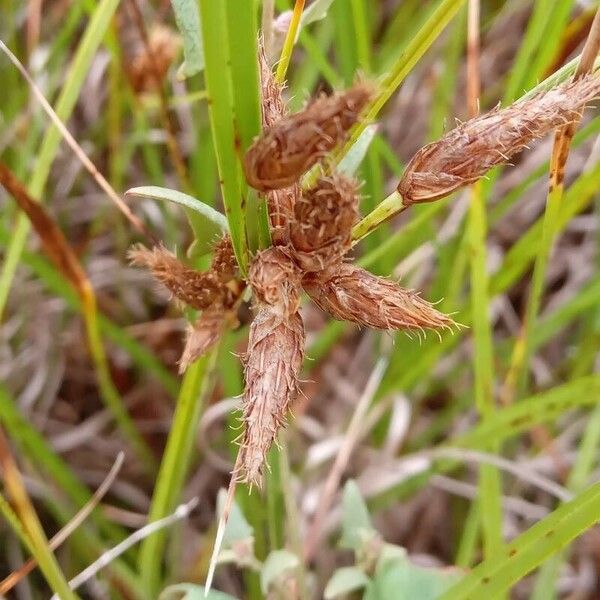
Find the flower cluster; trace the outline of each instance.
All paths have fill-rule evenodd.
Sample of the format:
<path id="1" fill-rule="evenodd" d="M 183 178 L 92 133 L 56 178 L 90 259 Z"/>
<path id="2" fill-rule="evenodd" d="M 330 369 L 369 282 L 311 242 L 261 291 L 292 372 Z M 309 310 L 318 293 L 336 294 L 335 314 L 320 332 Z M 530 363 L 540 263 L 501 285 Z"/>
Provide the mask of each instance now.
<path id="1" fill-rule="evenodd" d="M 226 328 L 232 325 L 245 285 L 249 285 L 253 294 L 255 317 L 250 328 L 247 353 L 243 357 L 246 383 L 242 401 L 245 428 L 234 475 L 236 479 L 259 484 L 267 453 L 286 418 L 297 388 L 304 355 L 305 335 L 299 308 L 303 290 L 318 307 L 336 319 L 384 330 L 416 330 L 450 328 L 455 323 L 414 292 L 403 288 L 391 280 L 374 275 L 344 259 L 352 244 L 352 228 L 358 219 L 359 182 L 337 172 L 320 175 L 310 189 L 302 189 L 300 178 L 345 139 L 373 94 L 370 85 L 361 81 L 349 90 L 317 98 L 296 114 L 286 115 L 281 86 L 275 81 L 265 58 L 261 56 L 263 131 L 245 154 L 244 169 L 248 183 L 260 192 L 267 205 L 273 246 L 254 255 L 246 282 L 239 277 L 230 239 L 225 237 L 216 244 L 211 268 L 204 273 L 188 268 L 161 246 L 151 251 L 138 247 L 131 251 L 132 262 L 149 267 L 155 275 L 179 300 L 203 312 L 189 331 L 181 363 L 182 370 L 216 343 Z M 440 140 L 422 148 L 409 163 L 397 188 L 406 205 L 436 200 L 482 177 L 491 167 L 506 162 L 532 140 L 577 118 L 582 107 L 599 93 L 599 78 L 587 77 L 459 125 Z"/>

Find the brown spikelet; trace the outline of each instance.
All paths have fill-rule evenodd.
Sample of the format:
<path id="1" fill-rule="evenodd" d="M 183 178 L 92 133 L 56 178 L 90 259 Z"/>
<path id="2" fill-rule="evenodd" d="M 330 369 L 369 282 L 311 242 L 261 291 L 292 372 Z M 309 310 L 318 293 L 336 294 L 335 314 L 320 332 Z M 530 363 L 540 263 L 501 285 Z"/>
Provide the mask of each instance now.
<path id="1" fill-rule="evenodd" d="M 334 172 L 333 176 L 320 178 L 314 187 L 304 193 L 296 202 L 294 211 L 295 217 L 290 233 L 296 260 L 303 270 L 307 272 L 323 270 L 326 266 L 338 261 L 351 248 L 351 230 L 358 217 L 358 182 L 352 178 Z"/>
<path id="2" fill-rule="evenodd" d="M 226 283 L 235 277 L 237 273 L 238 267 L 233 248 L 230 236 L 225 234 L 213 247 L 213 256 L 211 265 L 211 269 L 222 283 Z"/>
<path id="3" fill-rule="evenodd" d="M 244 164 L 244 168 L 248 184 L 261 191 L 285 188 L 297 182 L 302 175 L 337 145 L 345 140 L 349 129 L 354 123 L 372 95 L 372 86 L 362 81 L 347 91 L 334 93 L 330 96 L 322 96 L 311 102 L 300 112 L 283 118 L 270 127 L 255 141 L 246 154 Z"/>
<path id="4" fill-rule="evenodd" d="M 181 39 L 174 31 L 162 25 L 154 25 L 148 33 L 148 46 L 134 57 L 128 68 L 132 86 L 136 92 L 156 90 L 157 85 L 162 83 L 170 67 L 177 56 L 181 45 Z"/>
<path id="5" fill-rule="evenodd" d="M 132 264 L 149 268 L 152 272 L 154 277 L 159 281 L 178 299 L 193 308 L 201 310 L 209 307 L 225 293 L 224 287 L 214 272 L 200 272 L 186 266 L 173 254 L 163 246 L 157 246 L 150 250 L 141 245 L 138 245 L 129 250 L 128 257 Z"/>
<path id="6" fill-rule="evenodd" d="M 373 328 L 390 330 L 401 329 L 450 328 L 454 323 L 452 319 L 434 309 L 430 303 L 424 300 L 414 291 L 403 289 L 394 281 L 376 276 L 361 268 L 351 264 L 342 263 L 323 272 L 306 275 L 303 280 L 303 287 L 317 305 L 336 319 L 348 321 Z"/>
<path id="7" fill-rule="evenodd" d="M 245 361 L 245 373 L 246 385 L 243 398 L 243 419 L 246 426 L 240 450 L 239 470 L 234 475 L 241 480 L 260 485 L 262 472 L 266 455 L 276 437 L 278 430 L 282 427 L 297 389 L 297 382 L 303 359 L 305 337 L 303 323 L 298 312 L 284 318 L 274 306 L 262 305 L 250 328 L 248 349 Z"/>
<path id="8" fill-rule="evenodd" d="M 218 306 L 204 311 L 194 324 L 188 326 L 184 350 L 179 362 L 179 372 L 183 374 L 189 365 L 211 349 L 220 339 L 226 327 L 232 319 L 231 313 Z"/>
<path id="9" fill-rule="evenodd" d="M 297 388 L 298 375 L 302 365 L 305 339 L 303 322 L 298 311 L 300 292 L 299 270 L 289 256 L 282 248 L 272 247 L 257 255 L 249 271 L 249 280 L 258 303 L 257 315 L 250 328 L 248 348 L 245 359 L 245 376 L 246 384 L 243 399 L 243 417 L 245 428 L 235 477 L 259 485 L 266 455 L 285 419 Z"/>
<path id="10" fill-rule="evenodd" d="M 518 102 L 504 109 L 496 109 L 486 114 L 463 123 L 439 140 L 424 147 L 411 159 L 397 188 L 406 205 L 437 200 L 479 179 L 492 167 L 508 162 L 513 156 L 525 148 L 529 142 L 543 136 L 554 129 L 578 118 L 580 109 L 600 94 L 600 77 L 588 76 L 573 82 L 566 83 L 526 100 Z"/>

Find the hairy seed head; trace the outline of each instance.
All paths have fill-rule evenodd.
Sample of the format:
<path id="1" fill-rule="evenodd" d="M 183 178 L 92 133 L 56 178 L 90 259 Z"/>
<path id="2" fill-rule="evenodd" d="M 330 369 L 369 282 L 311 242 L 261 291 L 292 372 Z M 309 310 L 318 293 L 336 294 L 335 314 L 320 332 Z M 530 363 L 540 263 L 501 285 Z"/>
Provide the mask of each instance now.
<path id="1" fill-rule="evenodd" d="M 305 337 L 302 319 L 297 312 L 290 315 L 283 315 L 273 306 L 265 304 L 261 306 L 250 328 L 248 349 L 245 359 L 245 377 L 246 383 L 243 399 L 243 417 L 245 429 L 240 450 L 239 470 L 233 474 L 240 480 L 259 485 L 267 453 L 275 440 L 279 430 L 283 425 L 297 389 L 298 376 L 302 365 Z"/>
<path id="2" fill-rule="evenodd" d="M 354 179 L 335 172 L 331 177 L 321 177 L 314 187 L 303 193 L 296 203 L 294 212 L 295 218 L 290 231 L 291 241 L 295 251 L 295 258 L 303 270 L 307 272 L 323 270 L 326 266 L 338 261 L 351 248 L 351 230 L 358 217 L 358 182 Z"/>
<path id="3" fill-rule="evenodd" d="M 245 154 L 244 168 L 247 180 L 251 186 L 261 191 L 285 188 L 297 182 L 304 173 L 320 160 L 337 145 L 346 139 L 348 131 L 354 123 L 372 95 L 372 86 L 362 82 L 348 90 L 317 98 L 298 113 L 282 118 L 264 131 Z"/>
<path id="4" fill-rule="evenodd" d="M 238 267 L 231 240 L 230 235 L 225 235 L 214 245 L 211 269 L 222 283 L 226 283 L 236 276 Z"/>
<path id="5" fill-rule="evenodd" d="M 128 256 L 132 264 L 149 268 L 155 278 L 159 281 L 178 299 L 193 308 L 201 310 L 210 307 L 213 303 L 222 299 L 226 289 L 213 272 L 199 272 L 184 265 L 177 257 L 162 246 L 157 246 L 150 250 L 141 245 L 138 245 L 129 250 Z"/>
<path id="6" fill-rule="evenodd" d="M 249 271 L 249 282 L 256 298 L 263 304 L 269 305 L 284 315 L 294 314 L 298 309 L 300 297 L 300 274 L 298 268 L 292 258 L 283 248 L 272 247 L 256 255 Z"/>
<path id="7" fill-rule="evenodd" d="M 188 325 L 185 344 L 183 352 L 179 362 L 179 372 L 184 373 L 188 366 L 216 345 L 224 332 L 226 325 L 230 324 L 232 317 L 231 313 L 219 306 L 205 310 L 193 325 Z"/>
<path id="8" fill-rule="evenodd" d="M 321 272 L 309 274 L 304 277 L 302 284 L 305 290 L 319 307 L 338 320 L 344 320 L 373 328 L 389 330 L 402 329 L 449 328 L 455 323 L 447 316 L 434 309 L 431 304 L 421 298 L 416 292 L 404 289 L 391 280 L 380 277 L 352 264 L 342 263 Z"/>
<path id="9" fill-rule="evenodd" d="M 461 124 L 439 140 L 424 147 L 410 160 L 397 188 L 406 205 L 437 200 L 479 179 L 492 167 L 508 162 L 513 156 L 525 148 L 529 142 L 541 137 L 556 128 L 577 119 L 584 106 L 600 94 L 600 77 L 588 76 L 575 81 L 563 84 L 555 88 L 509 106 L 504 109 L 497 109 Z"/>

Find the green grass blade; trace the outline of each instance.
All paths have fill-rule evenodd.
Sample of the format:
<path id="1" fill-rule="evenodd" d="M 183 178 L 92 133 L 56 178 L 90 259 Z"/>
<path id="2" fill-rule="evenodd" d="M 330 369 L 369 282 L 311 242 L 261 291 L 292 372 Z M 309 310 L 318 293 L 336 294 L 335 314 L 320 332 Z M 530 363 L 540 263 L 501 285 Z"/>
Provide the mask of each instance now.
<path id="1" fill-rule="evenodd" d="M 120 0 L 101 0 L 87 26 L 83 37 L 76 52 L 55 107 L 56 114 L 64 122 L 69 118 L 74 108 L 96 52 L 101 43 L 110 24 Z M 5 259 L 0 277 L 0 317 L 2 316 L 18 263 L 23 250 L 30 227 L 28 219 L 20 214 L 17 219 L 11 243 L 6 252 Z M 46 133 L 36 157 L 35 166 L 28 190 L 34 198 L 42 198 L 45 185 L 62 136 L 56 127 L 52 124 Z"/>
<path id="2" fill-rule="evenodd" d="M 458 583 L 441 596 L 440 600 L 465 600 L 474 598 L 493 597 L 510 589 L 512 585 L 521 579 L 551 556 L 569 543 L 600 520 L 600 483 L 597 483 L 571 501 L 565 504 L 527 530 L 504 548 L 502 557 L 496 557 L 482 563 Z"/>
<path id="3" fill-rule="evenodd" d="M 246 236 L 245 209 L 246 198 L 243 194 L 242 176 L 238 152 L 240 143 L 239 132 L 235 129 L 234 104 L 227 24 L 226 4 L 212 0 L 200 0 L 200 10 L 202 26 L 205 62 L 205 79 L 208 95 L 209 115 L 219 174 L 222 196 L 234 249 L 242 274 L 246 274 L 248 263 L 248 248 Z"/>
<path id="4" fill-rule="evenodd" d="M 155 486 L 149 516 L 149 522 L 163 518 L 172 512 L 180 498 L 194 448 L 194 441 L 205 397 L 208 392 L 212 373 L 217 355 L 218 349 L 202 357 L 188 368 L 184 377 L 167 443 Z M 162 580 L 162 565 L 167 539 L 165 531 L 160 531 L 145 539 L 140 548 L 139 567 L 146 589 L 147 597 L 156 597 Z"/>

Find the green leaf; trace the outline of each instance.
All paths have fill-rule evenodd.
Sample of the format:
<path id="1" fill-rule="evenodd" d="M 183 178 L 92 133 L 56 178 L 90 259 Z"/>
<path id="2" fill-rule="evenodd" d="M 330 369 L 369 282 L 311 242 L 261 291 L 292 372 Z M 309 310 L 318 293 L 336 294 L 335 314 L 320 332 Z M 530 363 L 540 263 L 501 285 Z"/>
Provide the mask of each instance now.
<path id="1" fill-rule="evenodd" d="M 571 501 L 564 504 L 516 538 L 491 559 L 484 561 L 444 594 L 440 600 L 465 600 L 473 598 L 492 598 L 507 591 L 517 582 L 555 553 L 566 546 L 573 540 L 600 520 L 600 483 L 596 483 Z"/>
<path id="2" fill-rule="evenodd" d="M 252 527 L 244 517 L 237 503 L 234 501 L 232 505 L 230 513 L 225 530 L 223 538 L 223 547 L 226 547 L 236 542 L 246 540 L 254 537 L 254 531 Z M 226 489 L 220 489 L 217 500 L 217 514 L 221 515 L 223 510 L 227 495 Z"/>
<path id="3" fill-rule="evenodd" d="M 143 186 L 129 189 L 125 193 L 126 195 L 137 196 L 157 200 L 162 200 L 176 203 L 186 207 L 201 215 L 208 221 L 217 226 L 221 232 L 228 232 L 228 225 L 226 217 L 221 213 L 210 206 L 184 193 L 172 189 L 155 186 Z"/>
<path id="4" fill-rule="evenodd" d="M 328 11 L 334 0 L 315 0 L 310 6 L 303 11 L 300 23 L 300 29 L 310 24 L 323 19 L 326 17 Z"/>
<path id="5" fill-rule="evenodd" d="M 340 162 L 337 168 L 338 171 L 349 176 L 354 175 L 364 158 L 377 131 L 377 125 L 373 124 L 367 127 L 360 135 L 354 144 L 349 149 Z"/>
<path id="6" fill-rule="evenodd" d="M 435 600 L 457 581 L 459 577 L 455 570 L 445 570 L 421 567 L 414 565 L 405 558 L 398 558 L 394 560 L 386 560 L 384 568 L 378 569 L 364 596 L 365 600 L 376 600 L 392 598 L 396 600 Z"/>
<path id="7" fill-rule="evenodd" d="M 359 590 L 365 587 L 369 584 L 369 579 L 362 569 L 354 566 L 350 567 L 343 567 L 336 570 L 327 584 L 324 593 L 324 599 L 329 600 Z"/>
<path id="8" fill-rule="evenodd" d="M 180 67 L 177 74 L 180 79 L 193 76 L 203 70 L 204 64 L 200 15 L 198 9 L 197 0 L 171 0 L 177 26 L 183 38 L 184 48 L 184 62 Z"/>
<path id="9" fill-rule="evenodd" d="M 188 251 L 188 257 L 198 257 L 209 252 L 216 237 L 220 236 L 224 232 L 228 232 L 228 222 L 224 215 L 210 206 L 189 195 L 176 190 L 155 186 L 143 186 L 126 190 L 125 195 L 173 202 L 185 207 L 188 220 L 193 231 L 195 239 Z"/>
<path id="10" fill-rule="evenodd" d="M 372 526 L 367 507 L 354 480 L 350 480 L 344 485 L 342 515 L 342 536 L 339 543 L 340 547 L 344 548 L 358 550 L 364 543 L 365 539 L 376 533 Z"/>
<path id="11" fill-rule="evenodd" d="M 298 567 L 300 563 L 298 557 L 294 554 L 286 550 L 275 550 L 268 555 L 265 561 L 260 575 L 261 583 L 261 589 L 265 595 L 273 583 L 283 574 Z"/>
<path id="12" fill-rule="evenodd" d="M 235 597 L 217 590 L 211 590 L 206 594 L 204 586 L 189 584 L 177 584 L 179 585 L 168 586 L 160 595 L 158 600 L 237 600 Z"/>

